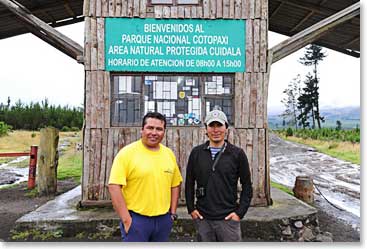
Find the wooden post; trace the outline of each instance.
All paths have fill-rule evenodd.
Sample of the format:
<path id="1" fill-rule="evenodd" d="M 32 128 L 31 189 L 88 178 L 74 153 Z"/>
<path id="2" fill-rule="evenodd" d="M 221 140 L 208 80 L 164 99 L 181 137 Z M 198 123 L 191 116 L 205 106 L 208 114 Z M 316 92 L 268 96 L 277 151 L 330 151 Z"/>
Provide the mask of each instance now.
<path id="1" fill-rule="evenodd" d="M 30 154 L 29 170 L 28 179 L 28 189 L 32 189 L 35 188 L 36 176 L 37 155 L 38 150 L 38 146 L 33 145 L 32 147 L 31 145 Z"/>
<path id="2" fill-rule="evenodd" d="M 313 181 L 312 177 L 306 176 L 297 176 L 296 179 L 295 186 L 293 189 L 294 196 L 299 199 L 309 204 L 312 204 L 314 201 L 314 195 L 313 197 L 314 190 Z"/>
<path id="3" fill-rule="evenodd" d="M 59 139 L 59 133 L 58 129 L 52 127 L 49 127 L 41 129 L 40 134 L 40 142 L 39 161 L 37 170 L 38 182 L 37 180 L 38 192 L 41 195 L 55 195 L 57 188 L 57 177 L 58 155 L 58 151 L 57 151 Z"/>

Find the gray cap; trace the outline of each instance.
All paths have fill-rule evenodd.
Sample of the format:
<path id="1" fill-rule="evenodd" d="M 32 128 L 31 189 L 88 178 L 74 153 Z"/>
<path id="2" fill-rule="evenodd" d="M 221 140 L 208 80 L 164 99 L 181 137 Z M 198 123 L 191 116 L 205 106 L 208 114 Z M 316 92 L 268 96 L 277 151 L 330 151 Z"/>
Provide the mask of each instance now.
<path id="1" fill-rule="evenodd" d="M 223 125 L 227 124 L 228 126 L 228 121 L 226 116 L 225 113 L 219 110 L 214 110 L 210 112 L 209 112 L 206 117 L 205 122 L 206 125 L 208 125 L 213 122 L 216 121 L 222 124 Z"/>

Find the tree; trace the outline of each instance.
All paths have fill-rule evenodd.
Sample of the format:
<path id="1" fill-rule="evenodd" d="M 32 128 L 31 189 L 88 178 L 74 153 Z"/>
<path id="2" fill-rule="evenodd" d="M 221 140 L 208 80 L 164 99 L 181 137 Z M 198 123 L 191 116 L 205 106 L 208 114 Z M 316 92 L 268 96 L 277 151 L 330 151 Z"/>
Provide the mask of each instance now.
<path id="1" fill-rule="evenodd" d="M 300 95 L 301 90 L 300 86 L 301 82 L 299 74 L 288 84 L 288 88 L 287 88 L 282 92 L 287 95 L 280 101 L 285 105 L 285 109 L 284 111 L 280 116 L 284 119 L 288 119 L 288 125 L 295 126 L 295 127 L 297 131 L 298 126 L 297 122 L 298 110 L 298 98 Z"/>
<path id="2" fill-rule="evenodd" d="M 336 130 L 341 130 L 342 128 L 342 124 L 340 120 L 337 120 L 336 123 Z"/>
<path id="3" fill-rule="evenodd" d="M 300 111 L 300 115 L 296 118 L 301 121 L 300 122 L 303 127 L 304 128 L 309 127 L 309 123 L 308 121 L 310 117 L 312 120 L 312 127 L 310 128 L 314 129 L 315 127 L 315 122 L 314 101 L 314 97 L 315 87 L 314 80 L 312 76 L 313 75 L 307 74 L 304 82 L 305 86 L 302 90 L 303 90 L 298 99 L 298 106 L 297 106 Z"/>
<path id="4" fill-rule="evenodd" d="M 11 101 L 10 98 L 10 96 L 8 96 L 7 103 L 7 109 L 9 109 Z"/>
<path id="5" fill-rule="evenodd" d="M 57 107 L 50 105 L 47 99 L 46 99 L 40 103 L 39 102 L 27 104 L 22 103 L 19 99 L 14 105 L 9 108 L 5 104 L 0 104 L 0 120 L 10 125 L 15 129 L 19 129 L 36 130 L 48 126 L 53 126 L 59 129 L 66 126 L 73 129 L 78 129 L 82 128 L 83 122 L 83 108 L 71 108 L 68 106 L 61 107 L 60 105 Z"/>
<path id="6" fill-rule="evenodd" d="M 319 89 L 318 85 L 319 83 L 318 70 L 318 66 L 321 61 L 327 56 L 323 50 L 322 52 L 322 47 L 312 44 L 310 46 L 306 47 L 306 50 L 304 56 L 300 58 L 299 62 L 304 65 L 307 66 L 313 66 L 313 76 L 310 76 L 312 77 L 305 80 L 313 83 L 309 85 L 312 86 L 312 89 L 309 89 L 309 93 L 313 95 L 311 96 L 310 96 L 312 100 L 312 117 L 316 120 L 319 130 L 321 127 L 321 122 L 324 122 L 324 117 L 320 116 L 319 101 L 319 94 L 318 89 Z"/>

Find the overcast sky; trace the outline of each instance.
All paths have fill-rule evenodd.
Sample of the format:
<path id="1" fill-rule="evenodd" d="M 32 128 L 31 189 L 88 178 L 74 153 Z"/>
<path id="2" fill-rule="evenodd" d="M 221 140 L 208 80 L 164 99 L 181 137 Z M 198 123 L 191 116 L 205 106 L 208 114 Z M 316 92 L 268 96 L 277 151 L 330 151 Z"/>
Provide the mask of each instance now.
<path id="1" fill-rule="evenodd" d="M 84 68 L 74 60 L 31 34 L 27 34 L 0 40 L 0 83 L 1 87 L 0 102 L 5 103 L 9 95 L 13 103 L 20 99 L 26 103 L 40 101 L 47 97 L 51 104 L 77 106 L 83 106 L 84 86 Z M 319 67 L 320 79 L 320 106 L 327 107 L 360 106 L 360 59 L 327 49 L 325 49 L 327 56 Z M 271 114 L 283 108 L 281 100 L 284 96 L 283 91 L 291 80 L 300 73 L 302 80 L 310 69 L 300 64 L 298 60 L 305 51 L 302 49 L 272 65 L 270 78 L 268 110 Z M 84 47 L 84 23 L 78 23 L 57 29 Z M 269 48 L 275 45 L 288 37 L 270 33 L 269 38 Z"/>

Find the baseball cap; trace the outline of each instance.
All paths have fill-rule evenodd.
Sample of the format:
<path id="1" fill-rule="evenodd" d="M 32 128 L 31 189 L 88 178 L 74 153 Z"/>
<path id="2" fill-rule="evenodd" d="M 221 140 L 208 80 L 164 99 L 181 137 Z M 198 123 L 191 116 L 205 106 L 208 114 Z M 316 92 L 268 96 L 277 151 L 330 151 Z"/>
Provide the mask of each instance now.
<path id="1" fill-rule="evenodd" d="M 222 124 L 223 125 L 227 124 L 228 126 L 228 121 L 226 116 L 225 113 L 219 110 L 214 110 L 210 112 L 209 112 L 206 117 L 205 122 L 206 125 L 208 125 L 213 122 L 216 121 Z"/>

